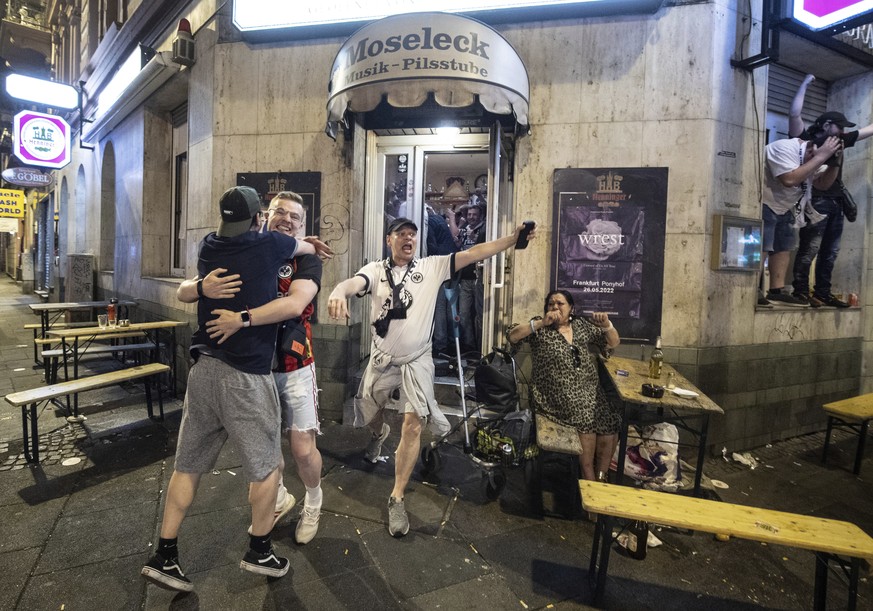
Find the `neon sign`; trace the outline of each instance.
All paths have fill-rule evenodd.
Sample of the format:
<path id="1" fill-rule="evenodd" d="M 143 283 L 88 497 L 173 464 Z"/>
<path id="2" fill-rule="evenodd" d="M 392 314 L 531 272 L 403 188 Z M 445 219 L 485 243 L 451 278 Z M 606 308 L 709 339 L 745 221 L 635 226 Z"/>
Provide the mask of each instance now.
<path id="1" fill-rule="evenodd" d="M 810 29 L 817 31 L 826 29 L 845 21 L 862 15 L 867 12 L 873 11 L 873 0 L 793 0 L 792 17 Z"/>

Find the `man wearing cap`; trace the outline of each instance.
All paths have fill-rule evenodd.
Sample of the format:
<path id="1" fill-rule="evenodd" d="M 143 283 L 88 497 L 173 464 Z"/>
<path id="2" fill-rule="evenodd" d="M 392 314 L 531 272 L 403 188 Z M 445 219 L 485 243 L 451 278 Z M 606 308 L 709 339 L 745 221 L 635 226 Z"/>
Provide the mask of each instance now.
<path id="1" fill-rule="evenodd" d="M 419 228 L 408 218 L 396 218 L 387 228 L 386 243 L 391 253 L 388 259 L 371 262 L 360 269 L 356 275 L 340 283 L 330 294 L 328 305 L 331 319 L 349 318 L 348 297 L 371 295 L 370 319 L 374 330 L 370 358 L 355 399 L 355 426 L 368 426 L 373 434 L 364 456 L 374 462 L 380 458 L 382 444 L 390 433 L 382 412 L 396 392 L 400 394 L 395 406 L 403 416 L 401 438 L 396 453 L 394 486 L 388 501 L 388 529 L 391 536 L 402 537 L 410 529 L 404 502 L 404 492 L 418 458 L 422 422 L 431 419 L 431 427 L 444 432 L 447 422 L 440 411 L 433 394 L 434 368 L 431 353 L 431 333 L 436 299 L 443 283 L 457 271 L 513 246 L 523 226 L 519 226 L 513 235 L 476 245 L 467 250 L 447 255 L 415 258 Z"/>
<path id="2" fill-rule="evenodd" d="M 481 348 L 482 326 L 482 318 L 484 303 L 484 283 L 475 265 L 460 270 L 458 311 L 461 327 L 461 337 L 465 351 L 479 352 Z M 486 233 L 485 220 L 483 216 L 484 208 L 479 205 L 470 205 L 466 208 L 464 216 L 467 222 L 464 228 L 459 231 L 456 237 L 457 248 L 462 251 L 485 242 Z"/>
<path id="3" fill-rule="evenodd" d="M 251 316 L 265 323 L 280 322 L 273 373 L 280 399 L 282 432 L 287 436 L 298 474 L 306 489 L 303 508 L 295 532 L 297 543 L 308 544 L 317 533 L 323 496 L 321 486 L 322 457 L 316 445 L 316 435 L 320 433 L 317 387 L 310 320 L 314 312 L 314 300 L 321 286 L 322 263 L 318 256 L 305 254 L 296 256 L 280 267 L 278 275 L 278 297 L 266 305 L 251 310 Z M 305 235 L 306 219 L 302 196 L 290 191 L 276 193 L 268 207 L 266 230 L 301 238 Z M 218 299 L 231 298 L 240 288 L 238 275 L 220 275 L 227 270 L 219 269 L 204 277 L 201 292 L 207 297 Z M 221 335 L 220 342 L 243 328 L 238 315 L 230 309 L 213 310 L 217 317 L 208 323 L 212 332 Z M 294 507 L 295 498 L 280 481 L 274 514 L 273 526 Z M 197 279 L 184 281 L 177 294 L 181 301 L 190 302 L 198 301 Z"/>
<path id="4" fill-rule="evenodd" d="M 201 279 L 219 267 L 238 275 L 242 284 L 238 293 L 220 304 L 234 310 L 245 327 L 253 327 L 249 333 L 218 339 L 207 325 L 218 302 L 202 295 L 198 303 L 198 328 L 192 337 L 191 354 L 194 361 L 189 373 L 175 460 L 175 468 L 169 484 L 157 550 L 141 572 L 146 579 L 164 588 L 180 591 L 192 591 L 193 585 L 180 568 L 176 535 L 195 496 L 201 474 L 211 472 L 226 440 L 230 437 L 235 443 L 249 487 L 249 501 L 252 507 L 250 546 L 239 565 L 243 570 L 278 578 L 288 573 L 289 561 L 274 554 L 270 534 L 279 481 L 281 459 L 278 398 L 271 373 L 271 364 L 276 337 L 276 325 L 264 323 L 251 316 L 251 309 L 275 299 L 277 274 L 280 265 L 296 254 L 317 254 L 313 245 L 274 232 L 260 233 L 260 198 L 251 187 L 234 187 L 223 193 L 219 203 L 221 221 L 217 232 L 208 234 L 200 244 L 197 268 Z"/>
<path id="5" fill-rule="evenodd" d="M 759 306 L 771 303 L 790 306 L 806 307 L 810 304 L 789 293 L 783 292 L 791 252 L 797 245 L 796 231 L 798 226 L 803 226 L 809 217 L 813 222 L 819 222 L 818 214 L 810 205 L 810 196 L 813 182 L 821 188 L 828 188 L 836 176 L 836 168 L 824 168 L 827 160 L 840 149 L 840 140 L 835 137 L 826 137 L 819 145 L 796 138 L 778 140 L 765 146 L 765 173 L 762 209 L 763 227 L 762 251 L 769 267 L 770 283 L 766 299 L 759 298 Z"/>
<path id="6" fill-rule="evenodd" d="M 828 137 L 837 137 L 842 141 L 842 148 L 826 161 L 827 167 L 836 168 L 836 178 L 830 186 L 820 188 L 813 184 L 811 204 L 813 208 L 824 217 L 820 222 L 807 224 L 799 232 L 800 241 L 793 268 L 793 296 L 813 307 L 825 307 L 848 308 L 849 304 L 833 295 L 831 291 L 831 276 L 839 252 L 844 220 L 842 170 L 844 154 L 842 149 L 853 147 L 857 142 L 873 135 L 873 124 L 859 130 L 844 132 L 845 128 L 856 127 L 842 113 L 834 111 L 824 112 L 805 130 L 800 116 L 807 85 L 815 80 L 813 75 L 807 75 L 792 102 L 789 119 L 789 135 L 818 144 Z M 817 257 L 813 292 L 810 293 L 809 277 L 812 261 Z M 855 218 L 846 217 L 851 223 Z"/>

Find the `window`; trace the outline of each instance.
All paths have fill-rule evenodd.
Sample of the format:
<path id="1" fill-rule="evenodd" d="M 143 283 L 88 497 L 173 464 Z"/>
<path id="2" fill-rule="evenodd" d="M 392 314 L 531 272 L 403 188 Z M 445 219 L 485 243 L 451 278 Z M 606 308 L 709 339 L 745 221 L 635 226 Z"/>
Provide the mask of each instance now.
<path id="1" fill-rule="evenodd" d="M 171 228 L 170 247 L 171 275 L 182 277 L 185 273 L 187 242 L 188 165 L 188 138 L 187 103 L 173 112 L 173 127 L 172 144 L 173 158 Z"/>

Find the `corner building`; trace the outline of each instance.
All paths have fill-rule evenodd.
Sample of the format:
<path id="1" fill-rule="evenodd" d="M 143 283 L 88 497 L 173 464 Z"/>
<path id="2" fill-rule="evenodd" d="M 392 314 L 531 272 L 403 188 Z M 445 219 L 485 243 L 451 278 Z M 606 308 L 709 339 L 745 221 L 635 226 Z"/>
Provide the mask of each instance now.
<path id="1" fill-rule="evenodd" d="M 83 88 L 83 112 L 69 117 L 77 133 L 72 163 L 55 173 L 59 258 L 51 300 L 68 300 L 78 288 L 71 264 L 93 266 L 94 298 L 139 299 L 138 316 L 195 321 L 195 309 L 174 299 L 179 281 L 195 274 L 198 241 L 216 226 L 218 196 L 232 184 L 251 184 L 265 195 L 285 188 L 308 194 L 310 225 L 338 254 L 325 267 L 314 334 L 323 415 L 339 420 L 369 347 L 364 299 L 354 304 L 349 324 L 327 319 L 327 297 L 334 285 L 382 253 L 385 214 L 406 213 L 423 225 L 425 205 L 455 210 L 474 199 L 486 205 L 489 240 L 529 218 L 539 221 L 538 237 L 525 252 L 502 255 L 482 270 L 486 280 L 482 348 L 499 343 L 504 326 L 539 314 L 558 265 L 557 169 L 660 169 L 667 178 L 659 252 L 644 252 L 644 260 L 660 265 L 660 303 L 640 341 L 663 337 L 666 358 L 724 408 L 725 415 L 711 420 L 710 441 L 714 447 L 744 448 L 824 427 L 821 403 L 873 389 L 868 366 L 873 336 L 868 207 L 873 166 L 869 144 L 863 143 L 848 152 L 843 178 L 861 206 L 857 222 L 846 225 L 833 281 L 835 292 L 860 294 L 860 307 L 843 310 L 757 309 L 758 273 L 713 268 L 714 219 L 719 215 L 760 220 L 764 145 L 787 132 L 787 104 L 806 70 L 818 75 L 806 123 L 818 107 L 840 110 L 860 126 L 873 122 L 873 78 L 861 26 L 831 37 L 856 50 L 841 55 L 789 30 L 782 31 L 778 63 L 766 56 L 758 65 L 732 66 L 768 52 L 761 19 L 771 2 L 722 0 L 687 3 L 654 0 L 631 8 L 604 0 L 586 8 L 553 6 L 501 16 L 475 12 L 516 55 L 527 74 L 505 74 L 501 98 L 484 107 L 493 90 L 416 83 L 354 91 L 338 101 L 335 61 L 354 30 L 375 20 L 363 18 L 356 25 L 242 32 L 235 21 L 246 2 L 46 2 L 45 11 L 54 33 L 54 78 Z M 436 53 L 455 53 L 455 70 L 482 71 L 483 47 L 446 36 L 433 50 L 416 49 L 408 69 L 435 68 Z M 395 63 L 371 37 L 348 80 L 375 78 Z M 640 356 L 627 321 L 616 316 L 625 355 Z M 113 93 L 113 79 L 130 56 L 139 69 Z M 448 142 L 435 128 L 460 127 L 459 140 Z M 527 81 L 529 91 L 508 93 L 512 79 Z M 193 45 L 184 34 L 176 32 L 181 18 L 190 22 Z M 439 17 L 420 15 L 419 29 L 431 27 Z"/>

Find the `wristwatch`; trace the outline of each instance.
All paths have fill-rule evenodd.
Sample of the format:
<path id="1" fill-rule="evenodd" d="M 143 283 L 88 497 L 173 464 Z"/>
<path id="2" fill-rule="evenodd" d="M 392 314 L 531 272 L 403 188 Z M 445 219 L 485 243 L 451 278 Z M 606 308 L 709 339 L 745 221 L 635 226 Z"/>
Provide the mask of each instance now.
<path id="1" fill-rule="evenodd" d="M 240 312 L 240 316 L 242 321 L 243 328 L 251 326 L 251 317 L 249 312 L 246 310 Z"/>

